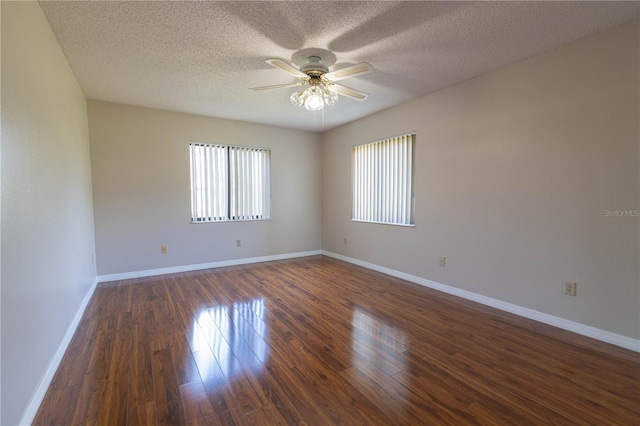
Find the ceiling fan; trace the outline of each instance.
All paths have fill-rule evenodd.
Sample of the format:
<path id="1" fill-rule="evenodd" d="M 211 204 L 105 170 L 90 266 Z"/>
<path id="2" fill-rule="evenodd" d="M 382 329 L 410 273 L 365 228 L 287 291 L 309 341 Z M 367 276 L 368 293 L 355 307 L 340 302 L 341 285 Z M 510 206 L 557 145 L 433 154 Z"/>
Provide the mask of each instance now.
<path id="1" fill-rule="evenodd" d="M 321 57 L 316 55 L 307 57 L 307 63 L 299 68 L 281 59 L 269 59 L 265 61 L 272 66 L 283 70 L 301 80 L 300 82 L 250 88 L 255 91 L 280 88 L 297 87 L 308 85 L 306 89 L 299 92 L 294 92 L 290 97 L 291 102 L 297 106 L 304 106 L 306 110 L 315 111 L 322 110 L 325 105 L 330 106 L 334 105 L 338 99 L 339 94 L 360 101 L 365 100 L 369 94 L 341 85 L 334 82 L 344 79 L 364 75 L 373 71 L 373 67 L 369 64 L 364 62 L 329 72 L 328 67 L 321 63 Z"/>

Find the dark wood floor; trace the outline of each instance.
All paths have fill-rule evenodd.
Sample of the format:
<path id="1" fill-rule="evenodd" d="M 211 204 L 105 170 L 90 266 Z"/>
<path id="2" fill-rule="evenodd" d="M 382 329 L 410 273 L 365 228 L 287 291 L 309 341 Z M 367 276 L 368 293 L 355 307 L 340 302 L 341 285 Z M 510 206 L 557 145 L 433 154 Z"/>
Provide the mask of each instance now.
<path id="1" fill-rule="evenodd" d="M 299 259 L 100 284 L 51 384 L 34 424 L 76 425 L 191 424 L 304 424 L 312 425 L 395 424 L 507 425 L 552 424 L 640 425 L 640 362 L 638 354 L 325 257 Z"/>

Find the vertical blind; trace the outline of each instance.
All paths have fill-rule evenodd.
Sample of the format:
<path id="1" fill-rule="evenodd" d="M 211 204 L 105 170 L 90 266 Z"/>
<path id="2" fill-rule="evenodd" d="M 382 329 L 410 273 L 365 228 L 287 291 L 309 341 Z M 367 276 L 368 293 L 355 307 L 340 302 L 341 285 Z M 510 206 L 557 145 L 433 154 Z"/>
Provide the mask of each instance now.
<path id="1" fill-rule="evenodd" d="M 270 151 L 266 149 L 229 146 L 230 190 L 230 216 L 232 220 L 263 219 L 270 217 L 270 176 L 269 169 Z"/>
<path id="2" fill-rule="evenodd" d="M 216 221 L 270 219 L 270 149 L 199 143 L 190 143 L 191 191 L 191 206 L 192 222 L 212 222 Z"/>
<path id="3" fill-rule="evenodd" d="M 414 224 L 414 173 L 413 169 L 415 140 L 415 134 L 408 134 L 368 144 L 357 146 L 352 149 L 352 194 L 353 198 L 352 213 L 352 220 L 393 224 L 408 225 Z"/>

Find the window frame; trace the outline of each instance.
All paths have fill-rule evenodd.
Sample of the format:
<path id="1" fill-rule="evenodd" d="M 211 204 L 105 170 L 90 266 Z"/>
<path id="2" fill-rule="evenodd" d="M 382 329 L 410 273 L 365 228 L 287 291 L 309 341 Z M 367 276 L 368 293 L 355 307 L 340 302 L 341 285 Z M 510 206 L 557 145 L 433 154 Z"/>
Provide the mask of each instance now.
<path id="1" fill-rule="evenodd" d="M 190 194 L 190 220 L 192 224 L 241 222 L 250 221 L 267 221 L 272 219 L 271 163 L 271 148 L 267 147 L 196 141 L 192 140 L 188 142 L 189 156 Z M 196 202 L 196 195 L 194 195 L 194 180 L 197 174 L 194 168 L 194 146 L 223 148 L 224 152 L 224 170 L 220 171 L 211 167 L 201 170 L 200 179 L 203 175 L 207 177 L 204 191 L 213 190 L 215 185 L 212 184 L 213 175 L 224 175 L 224 215 L 219 215 L 215 212 L 211 215 L 198 215 L 197 207 L 194 207 Z M 238 192 L 238 180 L 242 175 L 242 178 L 254 178 L 256 172 L 255 168 L 256 162 L 241 159 L 232 165 L 232 152 L 241 152 L 244 150 L 265 153 L 266 157 L 261 166 L 266 168 L 263 172 L 263 188 L 256 193 L 263 193 L 262 202 L 263 210 L 261 214 L 250 211 L 242 215 L 237 211 L 237 197 L 239 193 L 245 199 L 254 194 L 254 186 L 253 182 L 248 186 L 249 192 Z M 233 168 L 240 166 L 240 173 L 233 173 Z M 213 197 L 212 192 L 206 196 Z M 236 204 L 232 206 L 234 199 Z"/>
<path id="2" fill-rule="evenodd" d="M 357 222 L 370 223 L 395 226 L 416 227 L 415 200 L 415 162 L 416 142 L 417 138 L 416 131 L 412 131 L 373 141 L 355 145 L 351 147 L 351 222 Z M 401 138 L 410 137 L 410 154 L 403 157 L 406 161 L 410 162 L 410 170 L 406 171 L 408 186 L 405 201 L 408 201 L 407 209 L 403 210 L 408 213 L 408 221 L 394 221 L 387 218 L 387 220 L 375 220 L 378 219 L 385 219 L 378 216 L 384 216 L 389 214 L 380 213 L 381 205 L 379 199 L 382 192 L 390 190 L 388 186 L 384 191 L 380 189 L 380 181 L 383 179 L 377 174 L 378 183 L 375 189 L 378 192 L 365 194 L 357 193 L 356 184 L 367 185 L 363 183 L 368 176 L 356 176 L 358 159 L 357 158 L 356 150 L 363 147 L 379 145 Z M 384 155 L 380 158 L 376 157 L 377 162 L 383 162 L 385 167 L 384 171 L 397 171 L 401 170 L 397 166 L 397 161 L 402 161 L 397 152 L 395 152 L 396 157 L 391 159 Z M 357 207 L 357 195 L 368 199 L 367 201 L 371 203 L 368 207 L 368 214 L 362 214 L 362 210 L 364 209 L 362 199 Z M 365 164 L 360 163 L 359 167 L 371 167 L 372 161 Z M 389 216 L 398 216 L 398 212 L 393 212 Z M 378 167 L 376 173 L 382 173 Z M 383 182 L 387 185 L 392 185 L 388 182 Z M 377 148 L 380 152 L 383 149 Z M 398 208 L 396 204 L 394 208 Z M 374 189 L 370 187 L 369 190 Z"/>

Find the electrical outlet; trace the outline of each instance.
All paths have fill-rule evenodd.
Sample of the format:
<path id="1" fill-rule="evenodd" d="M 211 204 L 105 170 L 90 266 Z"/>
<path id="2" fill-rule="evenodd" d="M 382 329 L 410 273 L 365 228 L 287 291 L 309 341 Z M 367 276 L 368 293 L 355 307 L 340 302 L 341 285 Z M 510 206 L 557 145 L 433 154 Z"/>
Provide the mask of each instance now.
<path id="1" fill-rule="evenodd" d="M 236 247 L 241 247 L 241 240 L 236 240 Z"/>
<path id="2" fill-rule="evenodd" d="M 168 246 L 166 245 L 162 245 L 161 248 L 161 253 L 165 254 L 168 253 Z"/>
<path id="3" fill-rule="evenodd" d="M 572 282 L 566 281 L 564 284 L 564 293 L 565 295 L 576 296 L 576 292 L 577 284 L 576 282 Z"/>
<path id="4" fill-rule="evenodd" d="M 344 241 L 343 241 L 346 246 L 347 243 L 347 239 L 348 238 L 344 237 Z"/>
<path id="5" fill-rule="evenodd" d="M 440 257 L 439 258 L 439 266 L 444 267 L 446 266 L 446 257 L 442 256 Z"/>

